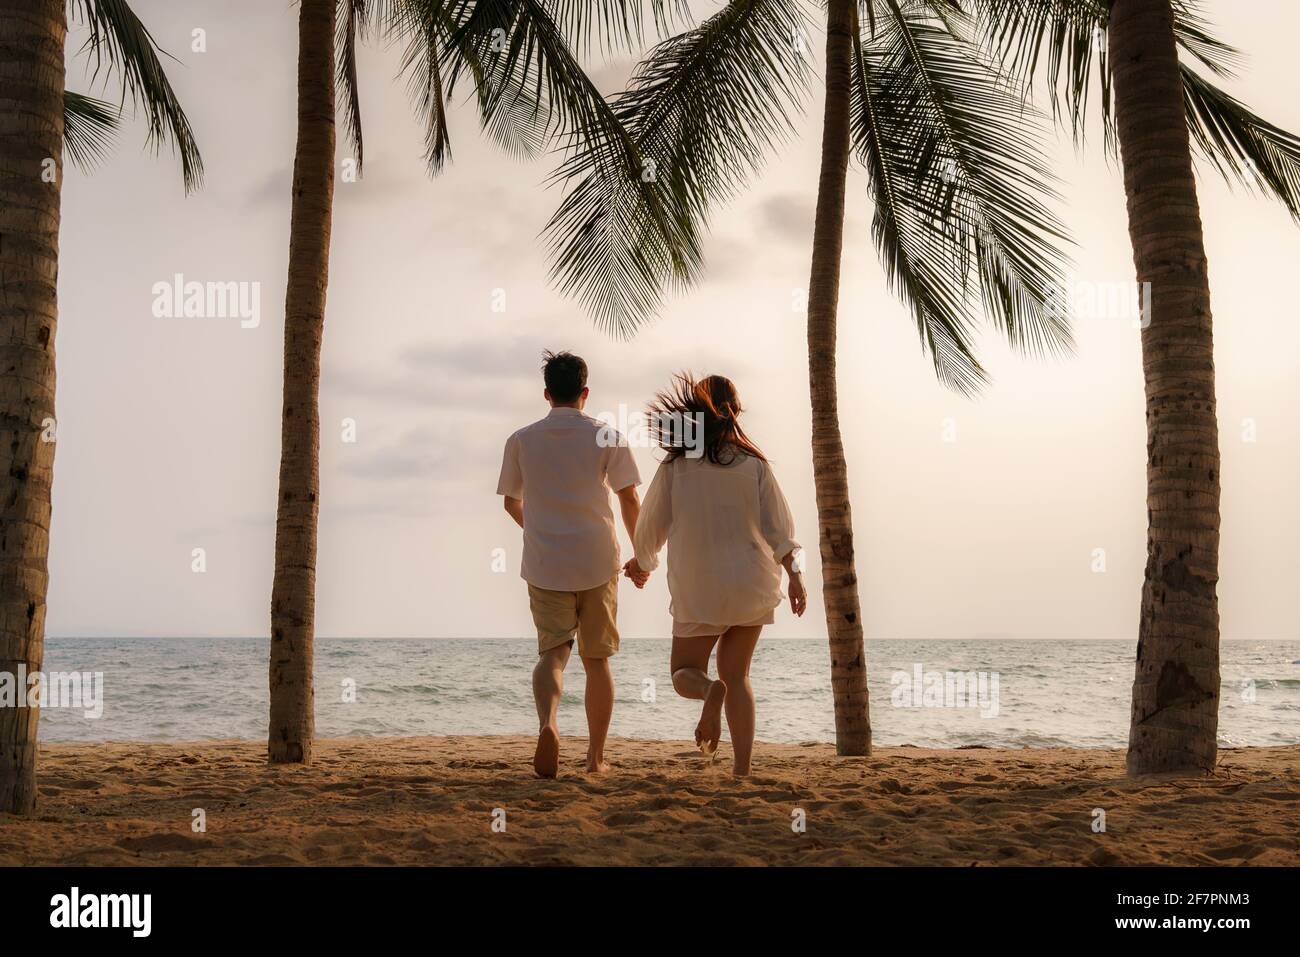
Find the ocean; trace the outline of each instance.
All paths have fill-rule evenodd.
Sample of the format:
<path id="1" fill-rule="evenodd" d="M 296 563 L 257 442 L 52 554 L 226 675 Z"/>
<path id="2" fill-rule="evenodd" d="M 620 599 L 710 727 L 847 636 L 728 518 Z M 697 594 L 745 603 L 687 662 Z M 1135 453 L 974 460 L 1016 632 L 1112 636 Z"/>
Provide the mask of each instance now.
<path id="1" fill-rule="evenodd" d="M 1126 746 L 1135 643 L 1127 641 L 1003 640 L 874 640 L 866 642 L 874 742 L 879 745 L 1116 748 Z M 316 652 L 317 736 L 532 734 L 537 730 L 529 678 L 536 654 L 533 639 L 319 639 Z M 40 737 L 46 741 L 263 739 L 267 730 L 267 639 L 261 638 L 49 638 L 44 671 L 102 673 L 102 715 L 93 708 L 46 707 L 41 714 Z M 1226 641 L 1222 649 L 1222 704 L 1218 739 L 1223 747 L 1300 744 L 1300 641 Z M 760 641 L 752 668 L 760 740 L 779 742 L 834 741 L 828 648 L 822 641 L 768 639 Z M 617 694 L 611 734 L 634 739 L 689 739 L 700 705 L 676 697 L 668 673 L 670 642 L 662 639 L 627 639 L 613 662 Z M 582 665 L 575 655 L 569 666 L 560 720 L 562 734 L 585 735 Z"/>

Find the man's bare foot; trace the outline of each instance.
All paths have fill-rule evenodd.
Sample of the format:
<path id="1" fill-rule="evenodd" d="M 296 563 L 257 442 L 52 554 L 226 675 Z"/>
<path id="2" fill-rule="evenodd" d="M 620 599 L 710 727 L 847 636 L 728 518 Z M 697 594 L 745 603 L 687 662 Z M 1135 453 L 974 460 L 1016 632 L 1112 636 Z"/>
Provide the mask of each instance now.
<path id="1" fill-rule="evenodd" d="M 705 755 L 712 755 L 716 752 L 720 742 L 722 727 L 721 717 L 727 691 L 725 683 L 720 680 L 715 680 L 711 684 L 706 696 L 699 721 L 695 730 L 695 740 L 697 745 Z"/>
<path id="2" fill-rule="evenodd" d="M 538 776 L 545 778 L 555 778 L 558 770 L 560 743 L 558 731 L 553 725 L 547 725 L 542 728 L 539 734 L 534 759 L 534 769 Z"/>
<path id="3" fill-rule="evenodd" d="M 604 773 L 609 771 L 610 767 L 609 763 L 601 757 L 594 757 L 589 754 L 588 756 L 586 769 L 587 773 Z"/>

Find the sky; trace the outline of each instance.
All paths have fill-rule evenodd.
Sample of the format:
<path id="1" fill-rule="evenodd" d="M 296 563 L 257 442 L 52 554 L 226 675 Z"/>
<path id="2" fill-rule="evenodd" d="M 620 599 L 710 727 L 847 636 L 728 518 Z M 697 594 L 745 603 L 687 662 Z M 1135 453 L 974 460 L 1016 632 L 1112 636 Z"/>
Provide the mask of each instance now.
<path id="1" fill-rule="evenodd" d="M 509 433 L 545 414 L 539 359 L 543 348 L 576 350 L 590 364 L 590 413 L 633 414 L 678 370 L 726 374 L 739 385 L 748 432 L 771 458 L 808 554 L 809 612 L 800 620 L 782 608 L 767 634 L 782 639 L 824 637 L 811 462 L 804 316 L 822 106 L 814 86 L 795 134 L 740 196 L 712 216 L 702 283 L 672 300 L 633 340 L 613 340 L 549 286 L 540 232 L 562 193 L 547 184 L 554 157 L 521 163 L 482 138 L 471 106 L 461 103 L 452 119 L 453 163 L 435 179 L 424 170 L 422 131 L 399 76 L 400 51 L 371 43 L 359 63 L 367 158 L 360 181 L 337 181 L 321 393 L 322 442 L 317 634 L 325 636 L 523 637 L 532 634 L 525 586 L 518 576 L 521 536 L 494 494 L 502 446 Z M 51 636 L 239 636 L 268 634 L 277 481 L 284 294 L 295 121 L 296 5 L 264 0 L 133 0 L 132 6 L 176 62 L 168 68 L 207 163 L 204 188 L 187 197 L 170 150 L 152 156 L 139 122 L 127 123 L 111 156 L 88 176 L 68 166 L 63 190 L 56 452 L 47 630 Z M 1138 329 L 1113 317 L 1080 317 L 1075 356 L 1045 361 L 1013 353 L 992 333 L 979 343 L 993 382 L 975 401 L 937 384 L 906 309 L 889 291 L 870 235 L 871 209 L 863 170 L 850 171 L 838 349 L 840 410 L 849 471 L 864 626 L 868 638 L 1135 638 L 1145 553 L 1145 422 Z M 1300 345 L 1294 289 L 1300 230 L 1279 205 L 1227 185 L 1204 166 L 1199 181 L 1213 291 L 1223 482 L 1220 606 L 1224 639 L 1300 638 L 1292 600 L 1300 522 L 1300 425 L 1295 414 Z M 1054 132 L 1046 145 L 1062 180 L 1060 213 L 1075 237 L 1073 280 L 1119 289 L 1134 280 L 1121 177 L 1096 140 L 1080 151 Z M 1290 0 L 1208 3 L 1221 35 L 1250 54 L 1242 78 L 1229 89 L 1277 125 L 1300 130 L 1293 42 L 1300 19 Z M 260 321 L 155 317 L 155 285 L 185 281 L 258 283 Z M 667 636 L 668 598 L 662 574 L 641 591 L 622 589 L 619 625 L 625 638 Z M 74 29 L 68 43 L 70 89 L 97 90 L 78 50 L 85 34 Z M 615 91 L 631 62 L 595 60 L 590 67 L 604 90 Z M 647 484 L 656 465 L 652 449 L 634 450 Z M 351 156 L 340 135 L 339 164 Z"/>

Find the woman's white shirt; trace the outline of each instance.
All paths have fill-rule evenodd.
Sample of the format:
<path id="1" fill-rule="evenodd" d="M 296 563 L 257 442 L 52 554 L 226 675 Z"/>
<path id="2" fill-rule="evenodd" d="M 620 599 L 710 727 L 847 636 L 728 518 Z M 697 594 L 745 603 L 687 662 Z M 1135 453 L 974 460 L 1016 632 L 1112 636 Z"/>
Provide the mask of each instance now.
<path id="1" fill-rule="evenodd" d="M 681 456 L 661 464 L 642 503 L 634 540 L 637 564 L 648 572 L 659 566 L 658 552 L 667 544 L 667 580 L 671 598 L 670 611 L 676 621 L 731 625 L 759 620 L 782 602 L 780 562 L 798 546 L 790 509 L 768 462 L 738 452 L 729 465 L 713 465 L 705 459 Z"/>

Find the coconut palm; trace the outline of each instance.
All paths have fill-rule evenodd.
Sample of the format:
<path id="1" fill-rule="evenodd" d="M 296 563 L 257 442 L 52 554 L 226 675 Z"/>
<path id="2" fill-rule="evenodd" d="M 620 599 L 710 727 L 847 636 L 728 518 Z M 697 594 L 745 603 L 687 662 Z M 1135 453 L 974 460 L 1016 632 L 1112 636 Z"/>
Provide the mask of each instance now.
<path id="1" fill-rule="evenodd" d="M 1018 348 L 1034 355 L 1070 350 L 1068 320 L 1048 297 L 1063 276 L 1065 232 L 1050 208 L 1055 194 L 1032 115 L 961 30 L 966 17 L 949 3 L 908 0 L 827 0 L 822 146 L 808 296 L 808 337 L 814 474 L 838 753 L 866 754 L 870 748 L 868 692 L 847 473 L 839 422 L 835 369 L 838 294 L 848 165 L 854 158 L 866 168 L 874 214 L 872 232 L 889 284 L 906 304 L 939 379 L 962 394 L 976 394 L 987 378 L 971 347 L 976 324 L 985 316 Z M 791 117 L 801 106 L 809 75 L 803 41 L 820 6 L 798 0 L 733 0 L 714 16 L 658 45 L 640 65 L 613 107 L 648 160 L 670 217 L 664 221 L 642 201 L 636 185 L 596 176 L 580 152 L 561 171 L 573 185 L 550 225 L 554 273 L 561 288 L 579 297 L 603 324 L 627 334 L 653 314 L 667 291 L 689 285 L 701 271 L 700 236 L 712 206 L 733 196 L 791 129 Z"/>
<path id="2" fill-rule="evenodd" d="M 1216 763 L 1219 698 L 1219 619 L 1217 603 L 1220 479 L 1211 308 L 1207 265 L 1193 164 L 1194 150 L 1232 182 L 1244 183 L 1280 200 L 1300 220 L 1300 138 L 1263 120 L 1217 86 L 1213 78 L 1232 78 L 1240 58 L 1236 50 L 1216 38 L 1193 0 L 976 0 L 980 33 L 1017 78 L 1047 78 L 1058 115 L 1082 138 L 1090 92 L 1098 93 L 1107 145 L 1121 158 L 1138 283 L 1149 283 L 1151 312 L 1141 334 L 1148 442 L 1148 531 L 1127 759 L 1129 773 L 1208 770 Z"/>
<path id="3" fill-rule="evenodd" d="M 147 120 L 150 140 L 155 146 L 169 138 L 179 151 L 186 189 L 198 185 L 203 167 L 188 122 L 167 80 L 152 37 L 123 0 L 0 0 L 0 360 L 5 372 L 0 397 L 0 659 L 0 676 L 37 673 L 42 667 L 55 428 L 55 343 L 60 209 L 64 151 L 78 164 L 90 167 L 111 142 L 119 110 L 93 97 L 64 90 L 65 42 L 69 12 L 90 30 L 85 47 L 105 80 L 115 75 Z M 0 811 L 30 814 L 36 801 L 35 764 L 39 707 L 27 707 L 27 687 L 17 688 L 19 707 L 0 707 Z"/>
<path id="4" fill-rule="evenodd" d="M 336 78 L 335 40 L 337 0 L 300 0 L 297 87 L 297 134 L 293 176 L 289 255 L 285 306 L 282 429 L 271 616 L 268 754 L 276 762 L 310 762 L 314 729 L 313 642 L 316 549 L 319 488 L 319 358 L 323 335 L 334 187 Z"/>
<path id="5" fill-rule="evenodd" d="M 357 88 L 356 47 L 369 31 L 406 42 L 402 68 L 426 130 L 426 161 L 436 174 L 451 156 L 446 111 L 458 85 L 469 84 L 485 133 L 514 155 L 534 156 L 557 138 L 590 159 L 599 176 L 623 179 L 636 162 L 628 136 L 582 67 L 573 48 L 600 36 L 602 44 L 631 42 L 641 29 L 640 5 L 611 19 L 591 18 L 579 4 L 511 0 L 302 0 L 299 21 L 298 138 L 295 159 L 285 323 L 284 394 L 274 577 L 271 614 L 269 758 L 275 762 L 310 762 L 314 729 L 312 678 L 316 549 L 319 500 L 319 360 L 325 313 L 335 152 L 335 96 L 340 86 L 359 172 L 362 168 L 362 129 Z M 648 185 L 642 191 L 645 205 L 661 216 L 659 200 Z M 622 9 L 622 0 L 609 0 L 609 13 Z"/>

